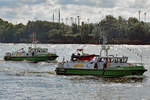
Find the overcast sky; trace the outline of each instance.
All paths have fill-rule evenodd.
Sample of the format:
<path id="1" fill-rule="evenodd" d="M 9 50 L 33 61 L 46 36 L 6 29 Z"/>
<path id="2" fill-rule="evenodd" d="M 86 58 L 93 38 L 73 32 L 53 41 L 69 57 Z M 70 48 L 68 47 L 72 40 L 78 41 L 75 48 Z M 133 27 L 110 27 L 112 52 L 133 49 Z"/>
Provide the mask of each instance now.
<path id="1" fill-rule="evenodd" d="M 70 20 L 70 17 L 77 18 L 75 17 L 80 16 L 81 20 L 87 22 L 89 21 L 90 22 L 94 23 L 99 21 L 107 15 L 112 15 L 116 17 L 121 16 L 124 18 L 133 17 L 137 17 L 138 19 L 138 11 L 141 10 L 141 20 L 145 20 L 144 17 L 144 13 L 147 12 L 146 17 L 148 22 L 150 19 L 150 0 L 0 0 L 0 18 L 14 23 L 18 23 L 20 22 L 25 24 L 29 21 L 27 20 L 43 20 L 52 21 L 52 16 L 54 12 L 55 16 L 55 21 L 58 21 L 58 11 L 60 8 L 61 12 L 61 20 L 62 18 L 65 23 L 67 21 L 64 19 L 69 18 Z"/>

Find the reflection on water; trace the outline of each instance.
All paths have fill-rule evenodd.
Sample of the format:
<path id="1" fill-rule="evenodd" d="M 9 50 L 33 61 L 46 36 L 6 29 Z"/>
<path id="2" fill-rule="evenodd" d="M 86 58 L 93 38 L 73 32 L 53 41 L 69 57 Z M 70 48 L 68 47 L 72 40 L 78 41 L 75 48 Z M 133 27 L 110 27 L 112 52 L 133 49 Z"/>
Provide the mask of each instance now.
<path id="1" fill-rule="evenodd" d="M 93 76 L 72 76 L 56 75 L 55 70 L 57 63 L 49 63 L 43 62 L 35 63 L 31 63 L 24 61 L 20 62 L 8 61 L 3 61 L 3 57 L 5 52 L 10 51 L 14 51 L 20 48 L 30 46 L 30 44 L 0 44 L 0 53 L 1 51 L 0 58 L 0 100 L 11 100 L 13 97 L 13 100 L 150 100 L 149 94 L 150 86 L 149 69 L 150 61 L 150 46 L 137 46 L 129 45 L 131 46 L 124 45 L 112 46 L 110 53 L 119 53 L 119 55 L 125 55 L 129 56 L 129 61 L 132 62 L 136 61 L 140 61 L 140 58 L 136 56 L 131 52 L 122 47 L 128 47 L 143 55 L 142 57 L 144 65 L 148 70 L 142 77 L 137 76 L 133 76 L 117 78 L 105 78 Z M 93 53 L 98 54 L 100 46 L 94 45 L 74 45 L 76 44 L 61 45 L 41 44 L 40 47 L 48 47 L 49 51 L 55 52 L 59 55 L 58 62 L 62 61 L 62 59 L 64 56 L 66 60 L 70 60 L 70 55 L 78 48 L 85 48 L 85 53 Z"/>
<path id="2" fill-rule="evenodd" d="M 130 83 L 143 82 L 145 79 L 145 77 L 135 76 L 137 77 L 133 76 L 131 77 L 127 77 L 113 78 L 106 78 L 102 79 L 106 82 L 110 82 L 109 83 L 111 82 L 118 83 Z"/>
<path id="3" fill-rule="evenodd" d="M 134 83 L 141 82 L 141 83 L 145 81 L 146 81 L 147 78 L 144 76 L 133 76 L 125 77 L 111 78 L 107 78 L 95 76 L 72 76 L 68 79 L 67 77 L 68 80 L 75 81 L 82 81 L 86 80 L 97 81 L 101 82 L 100 81 L 104 83 Z"/>

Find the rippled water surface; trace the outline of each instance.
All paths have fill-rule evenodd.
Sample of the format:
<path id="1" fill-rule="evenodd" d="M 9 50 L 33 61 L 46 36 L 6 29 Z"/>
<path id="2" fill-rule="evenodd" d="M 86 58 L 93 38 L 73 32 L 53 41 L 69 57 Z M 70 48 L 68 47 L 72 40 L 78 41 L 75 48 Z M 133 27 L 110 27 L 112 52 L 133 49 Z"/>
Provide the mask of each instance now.
<path id="1" fill-rule="evenodd" d="M 150 46 L 146 45 L 142 46 L 142 45 L 138 46 L 134 45 L 112 45 L 110 51 L 111 54 L 129 56 L 129 62 L 143 62 L 145 66 L 145 68 L 149 70 L 143 74 L 145 75 L 141 77 L 134 77 L 112 78 L 106 78 L 91 76 L 60 76 L 56 75 L 55 70 L 57 63 L 47 63 L 43 62 L 37 63 L 31 63 L 23 61 L 22 62 L 4 61 L 3 58 L 5 52 L 17 50 L 21 48 L 26 48 L 32 45 L 30 44 L 0 44 L 0 100 L 150 100 L 150 72 L 149 74 L 150 66 Z M 100 49 L 100 45 L 89 45 L 67 44 L 63 45 L 61 44 L 40 44 L 37 46 L 49 48 L 47 49 L 52 52 L 56 52 L 59 57 L 56 61 L 61 62 L 63 57 L 65 57 L 65 60 L 69 60 L 71 54 L 78 48 L 83 48 L 86 53 L 94 54 L 98 54 Z M 142 58 L 139 56 L 142 55 Z"/>

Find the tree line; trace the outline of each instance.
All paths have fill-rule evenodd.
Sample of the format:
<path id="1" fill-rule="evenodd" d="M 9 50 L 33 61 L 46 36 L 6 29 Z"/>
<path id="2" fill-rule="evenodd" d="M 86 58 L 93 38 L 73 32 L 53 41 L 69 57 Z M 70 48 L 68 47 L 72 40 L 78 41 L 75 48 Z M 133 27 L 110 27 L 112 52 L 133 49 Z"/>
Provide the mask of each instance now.
<path id="1" fill-rule="evenodd" d="M 69 25 L 65 25 L 64 23 L 60 23 L 44 21 L 36 20 L 38 21 L 30 21 L 25 25 L 21 23 L 19 24 L 13 24 L 3 20 L 4 19 L 0 19 L 0 42 L 3 43 L 32 43 L 32 33 L 36 33 L 36 37 L 40 44 L 41 43 L 55 43 L 64 44 L 68 43 L 75 44 L 98 44 L 99 40 L 102 36 L 102 35 L 106 37 L 109 44 L 150 44 L 150 24 L 139 20 L 135 18 L 131 17 L 126 20 L 120 16 L 116 18 L 110 15 L 109 15 L 104 18 L 104 19 L 97 23 L 92 23 L 86 24 L 88 23 L 83 23 L 80 25 L 75 24 Z"/>

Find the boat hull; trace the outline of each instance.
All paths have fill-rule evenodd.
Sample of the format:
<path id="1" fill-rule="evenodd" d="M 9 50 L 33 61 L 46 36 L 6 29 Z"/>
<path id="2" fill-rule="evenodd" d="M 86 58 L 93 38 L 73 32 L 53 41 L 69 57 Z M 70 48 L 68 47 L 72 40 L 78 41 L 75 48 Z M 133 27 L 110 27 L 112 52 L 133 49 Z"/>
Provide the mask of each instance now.
<path id="1" fill-rule="evenodd" d="M 59 56 L 55 55 L 52 55 L 48 56 L 6 56 L 5 55 L 4 60 L 9 61 L 25 61 L 23 60 L 28 61 L 33 61 L 37 62 L 42 61 L 50 61 L 57 60 L 55 59 Z"/>
<path id="2" fill-rule="evenodd" d="M 136 75 L 140 76 L 138 75 L 143 75 L 144 72 L 147 71 L 143 66 L 135 66 L 131 67 L 127 67 L 113 68 L 108 68 L 104 70 L 102 69 L 81 69 L 65 68 L 58 68 L 60 67 L 56 68 L 55 72 L 56 70 L 56 74 L 61 75 L 92 75 L 96 76 L 111 77 L 120 77 L 132 75 Z"/>

